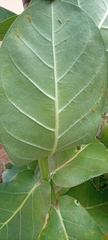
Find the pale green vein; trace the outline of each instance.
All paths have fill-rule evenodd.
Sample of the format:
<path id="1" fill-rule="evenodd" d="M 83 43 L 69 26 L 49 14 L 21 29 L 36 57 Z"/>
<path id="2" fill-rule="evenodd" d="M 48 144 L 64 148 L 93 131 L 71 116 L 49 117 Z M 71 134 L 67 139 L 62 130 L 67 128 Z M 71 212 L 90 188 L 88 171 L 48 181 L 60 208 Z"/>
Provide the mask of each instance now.
<path id="1" fill-rule="evenodd" d="M 89 144 L 81 148 L 81 150 L 80 150 L 71 158 L 63 164 L 58 167 L 50 173 L 51 178 L 56 172 L 57 172 L 64 168 L 76 158 L 84 149 L 86 149 Z"/>
<path id="2" fill-rule="evenodd" d="M 81 9 L 80 1 L 81 0 L 78 0 L 78 5 Z"/>
<path id="3" fill-rule="evenodd" d="M 103 203 L 99 204 L 93 206 L 87 207 L 84 208 L 88 210 L 90 209 L 100 207 L 106 205 L 108 205 L 108 202 Z M 107 213 L 106 215 L 108 215 Z"/>
<path id="4" fill-rule="evenodd" d="M 13 134 L 6 129 L 2 124 L 1 122 L 1 124 L 5 132 L 9 135 L 16 140 L 20 142 L 28 145 L 34 147 L 44 150 L 50 151 L 50 148 L 43 148 L 43 146 L 40 146 L 36 144 L 26 141 L 25 140 L 13 135 Z M 27 161 L 27 158 L 26 159 Z"/>
<path id="5" fill-rule="evenodd" d="M 2 226 L 1 228 L 0 226 L 0 230 L 1 229 L 9 224 L 9 223 L 16 215 L 20 210 L 21 212 L 21 210 L 31 195 L 40 184 L 39 182 L 35 185 L 34 186 L 31 190 L 27 195 L 23 201 L 20 205 L 12 215 Z"/>
<path id="6" fill-rule="evenodd" d="M 11 213 L 13 213 L 13 211 L 7 209 L 1 208 L 0 209 L 0 210 L 5 211 Z M 0 193 L 1 193 L 1 192 L 0 191 Z"/>
<path id="7" fill-rule="evenodd" d="M 6 225 L 7 231 L 6 230 L 7 234 L 7 238 L 6 239 L 8 240 L 9 239 L 8 236 L 8 225 Z"/>
<path id="8" fill-rule="evenodd" d="M 43 32 L 38 31 L 40 30 L 35 27 L 37 26 L 32 23 L 32 25 L 36 31 L 40 34 L 41 37 L 42 35 L 42 39 L 43 38 L 49 42 L 51 42 L 51 39 L 47 38 L 44 34 L 41 33 Z M 43 15 L 44 15 L 44 14 L 43 13 Z M 48 16 L 47 15 L 47 17 L 48 17 Z"/>
<path id="9" fill-rule="evenodd" d="M 20 227 L 19 236 L 19 240 L 21 240 L 21 208 L 20 210 L 20 222 L 19 220 Z"/>
<path id="10" fill-rule="evenodd" d="M 105 7 L 108 8 L 108 6 L 106 2 L 106 0 L 104 0 Z"/>
<path id="11" fill-rule="evenodd" d="M 54 31 L 55 33 L 54 28 L 54 14 L 53 3 L 52 5 L 52 48 L 53 54 L 54 70 L 54 76 L 55 92 L 55 130 L 54 143 L 52 148 L 51 155 L 54 153 L 57 145 L 58 139 L 58 132 L 59 126 L 58 111 L 58 91 L 57 76 L 56 61 L 55 45 L 55 40 Z"/>
<path id="12" fill-rule="evenodd" d="M 45 89 L 43 89 L 35 82 L 25 73 L 21 70 L 21 69 L 15 62 L 11 54 L 10 53 L 9 51 L 9 56 L 12 62 L 12 63 L 17 70 L 32 84 L 33 85 L 42 93 L 49 98 L 53 100 L 55 100 L 55 98 L 46 92 L 43 90 Z"/>
<path id="13" fill-rule="evenodd" d="M 32 238 L 33 240 L 35 226 L 34 221 L 34 214 L 33 205 L 34 207 L 33 200 L 33 191 L 32 193 L 32 207 L 31 205 L 32 211 L 32 230 L 33 228 L 32 233 Z"/>
<path id="14" fill-rule="evenodd" d="M 56 207 L 57 206 L 54 207 L 59 218 L 61 226 L 63 230 L 64 234 L 66 240 L 69 240 L 69 236 L 68 235 L 64 224 L 63 219 L 61 215 L 60 208 L 59 210 L 58 206 Z"/>
<path id="15" fill-rule="evenodd" d="M 98 27 L 100 30 L 102 26 L 108 15 L 108 8 L 104 15 L 99 25 L 98 26 Z"/>
<path id="16" fill-rule="evenodd" d="M 50 131 L 54 131 L 54 128 L 49 127 L 40 122 L 36 119 L 33 117 L 29 115 L 31 114 L 29 114 L 26 112 L 25 112 L 13 102 L 8 98 L 8 101 L 20 112 L 31 120 L 35 123 L 46 129 Z"/>

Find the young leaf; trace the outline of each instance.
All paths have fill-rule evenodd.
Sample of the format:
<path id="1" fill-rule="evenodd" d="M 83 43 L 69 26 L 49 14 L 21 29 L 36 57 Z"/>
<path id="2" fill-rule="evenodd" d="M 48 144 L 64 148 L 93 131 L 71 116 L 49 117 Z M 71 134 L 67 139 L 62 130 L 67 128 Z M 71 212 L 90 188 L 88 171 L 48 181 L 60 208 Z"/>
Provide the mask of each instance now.
<path id="1" fill-rule="evenodd" d="M 68 196 L 64 196 L 59 199 L 59 200 L 57 205 L 52 206 L 52 208 L 49 213 L 49 217 L 47 221 L 46 228 L 45 228 L 40 236 L 39 240 L 45 240 L 49 239 L 58 240 L 56 239 L 63 240 L 74 240 L 72 239 L 78 240 L 82 240 L 80 239 L 87 240 L 93 240 L 97 239 L 101 240 L 105 240 L 105 238 L 100 229 L 98 225 L 93 219 L 81 205 L 75 199 Z"/>
<path id="2" fill-rule="evenodd" d="M 57 0 L 50 4 L 46 1 L 40 1 L 28 7 L 14 23 L 5 38 L 1 48 L 0 57 L 0 114 L 0 137 L 3 144 L 11 159 L 17 164 L 25 164 L 36 159 L 51 155 L 55 152 L 61 151 L 72 148 L 81 144 L 90 142 L 96 134 L 102 119 L 101 114 L 105 99 L 106 91 L 107 72 L 106 68 L 107 64 L 106 52 L 102 38 L 98 29 L 90 17 L 81 9 L 74 5 Z M 45 13 L 43 15 L 43 8 Z"/>
<path id="3" fill-rule="evenodd" d="M 108 153 L 106 149 L 99 141 L 95 140 L 92 142 L 83 149 L 76 153 L 76 156 L 73 157 L 68 160 L 70 161 L 68 161 L 51 172 L 52 177 L 55 184 L 61 187 L 70 187 L 78 185 L 92 178 L 108 172 Z"/>
<path id="4" fill-rule="evenodd" d="M 35 178 L 34 177 L 34 171 L 30 170 L 25 170 L 18 174 L 15 180 L 1 184 L 0 185 L 0 239 L 3 240 L 12 240 L 15 235 L 15 240 L 22 239 L 24 240 L 37 239 L 44 225 L 46 215 L 50 207 L 50 185 L 46 182 L 36 182 Z"/>

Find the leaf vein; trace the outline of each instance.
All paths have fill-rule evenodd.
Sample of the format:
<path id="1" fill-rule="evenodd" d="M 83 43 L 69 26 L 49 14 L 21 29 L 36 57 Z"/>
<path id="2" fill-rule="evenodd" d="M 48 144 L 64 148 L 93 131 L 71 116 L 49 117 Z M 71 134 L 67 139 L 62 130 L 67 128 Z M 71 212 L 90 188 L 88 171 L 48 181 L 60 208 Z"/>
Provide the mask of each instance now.
<path id="1" fill-rule="evenodd" d="M 56 99 L 47 93 L 36 84 L 36 82 L 34 82 L 30 77 L 29 79 L 28 75 L 23 72 L 17 64 L 15 64 L 15 62 L 12 57 L 9 51 L 9 55 L 11 60 L 13 64 L 22 75 L 27 79 L 38 89 L 39 89 L 40 93 L 41 92 L 48 97 L 53 100 L 54 100 Z"/>

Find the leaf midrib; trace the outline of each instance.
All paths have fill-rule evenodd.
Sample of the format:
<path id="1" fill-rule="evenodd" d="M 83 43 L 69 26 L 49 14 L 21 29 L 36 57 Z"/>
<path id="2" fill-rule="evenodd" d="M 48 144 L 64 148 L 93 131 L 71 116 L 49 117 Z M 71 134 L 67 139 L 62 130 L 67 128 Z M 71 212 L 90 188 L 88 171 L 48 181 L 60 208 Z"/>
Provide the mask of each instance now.
<path id="1" fill-rule="evenodd" d="M 56 207 L 54 207 L 59 219 L 61 226 L 63 230 L 64 234 L 66 240 L 69 240 L 69 236 L 68 236 L 66 228 L 63 220 L 61 212 L 59 208 L 57 210 Z"/>
<path id="2" fill-rule="evenodd" d="M 55 151 L 57 146 L 58 138 L 59 121 L 59 117 L 58 112 L 59 112 L 58 105 L 58 91 L 57 76 L 56 60 L 55 47 L 55 43 L 54 28 L 54 5 L 52 2 L 51 6 L 52 22 L 52 52 L 53 56 L 54 68 L 54 76 L 55 92 L 55 125 L 54 140 L 53 146 L 51 152 L 50 156 L 51 154 L 52 156 Z"/>

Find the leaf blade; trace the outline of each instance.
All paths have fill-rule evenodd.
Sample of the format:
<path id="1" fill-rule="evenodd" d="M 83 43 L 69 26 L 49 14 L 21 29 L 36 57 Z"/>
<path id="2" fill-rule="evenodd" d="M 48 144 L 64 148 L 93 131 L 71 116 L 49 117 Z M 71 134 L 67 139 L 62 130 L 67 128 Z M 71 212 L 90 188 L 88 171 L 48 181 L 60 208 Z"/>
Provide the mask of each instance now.
<path id="1" fill-rule="evenodd" d="M 5 35 L 9 28 L 15 20 L 17 17 L 17 15 L 14 15 L 16 14 L 4 8 L 0 7 L 0 41 L 2 41 Z"/>
<path id="2" fill-rule="evenodd" d="M 98 224 L 99 225 L 101 230 L 104 234 L 108 232 L 108 228 L 107 224 L 108 220 L 108 215 L 107 211 L 108 205 L 108 188 L 107 188 L 102 191 L 97 190 L 95 186 L 93 185 L 92 181 L 87 181 L 87 182 L 80 185 L 76 187 L 70 189 L 67 193 L 67 195 L 71 196 L 78 200 L 82 205 L 94 219 Z"/>
<path id="3" fill-rule="evenodd" d="M 14 233 L 16 235 L 16 239 L 33 239 L 37 238 L 41 231 L 44 224 L 46 214 L 50 207 L 50 187 L 48 183 L 46 182 L 41 183 L 37 182 L 37 184 L 33 178 L 34 172 L 30 170 L 26 170 L 19 174 L 18 174 L 17 178 L 13 181 L 8 182 L 0 185 L 0 196 L 1 194 L 0 203 L 0 207 L 1 205 L 0 212 L 1 210 L 0 219 L 0 238 L 6 240 L 8 235 L 8 239 L 12 239 Z M 7 203 L 7 195 L 9 200 Z"/>
<path id="4" fill-rule="evenodd" d="M 50 211 L 50 216 L 49 216 L 47 224 L 46 229 L 44 229 L 41 235 L 39 240 L 45 240 L 49 238 L 50 239 L 53 237 L 54 240 L 56 240 L 58 235 L 60 240 L 66 240 L 71 239 L 71 240 L 75 239 L 78 240 L 82 238 L 82 239 L 87 240 L 91 239 L 93 240 L 97 238 L 98 239 L 105 239 L 104 235 L 101 232 L 98 226 L 92 218 L 83 208 L 79 203 L 78 206 L 75 199 L 68 196 L 64 196 L 59 199 L 59 200 L 57 205 L 53 206 L 53 210 Z M 88 221 L 85 221 L 85 217 L 86 219 Z"/>
<path id="5" fill-rule="evenodd" d="M 55 184 L 61 187 L 72 187 L 82 183 L 90 179 L 103 174 L 107 172 L 108 164 L 108 153 L 104 146 L 96 140 L 95 140 L 90 143 L 90 144 L 80 151 L 73 157 L 68 160 L 70 161 L 68 161 L 53 171 L 52 170 L 51 175 Z"/>
<path id="6" fill-rule="evenodd" d="M 102 118 L 101 113 L 105 99 L 106 87 L 106 54 L 101 36 L 97 28 L 92 21 L 84 11 L 74 5 L 59 1 L 49 4 L 45 2 L 38 2 L 32 5 L 26 10 L 21 15 L 13 25 L 3 43 L 1 49 L 1 87 L 1 104 L 0 108 L 1 114 L 1 140 L 8 153 L 13 161 L 20 165 L 33 160 L 50 155 L 57 151 L 68 149 L 87 142 L 91 141 L 96 134 Z M 46 15 L 41 11 L 44 7 Z M 57 20 L 62 19 L 62 24 Z M 57 9 L 62 9 L 58 13 Z M 81 41 L 76 41 L 76 39 L 81 39 Z M 95 60 L 97 57 L 97 63 Z"/>

